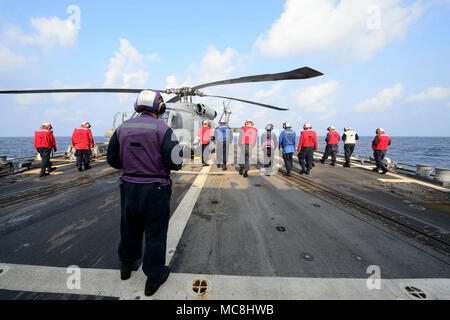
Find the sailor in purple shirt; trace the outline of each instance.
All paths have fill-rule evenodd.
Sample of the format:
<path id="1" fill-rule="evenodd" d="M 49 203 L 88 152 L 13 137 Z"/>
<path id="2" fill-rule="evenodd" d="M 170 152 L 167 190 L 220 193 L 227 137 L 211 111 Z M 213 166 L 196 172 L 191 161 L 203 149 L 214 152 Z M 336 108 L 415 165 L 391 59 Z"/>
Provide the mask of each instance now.
<path id="1" fill-rule="evenodd" d="M 108 164 L 117 169 L 123 169 L 120 186 L 121 200 L 121 239 L 118 252 L 121 263 L 121 279 L 126 280 L 130 278 L 132 270 L 136 268 L 136 262 L 142 258 L 142 240 L 145 232 L 145 250 L 142 267 L 147 279 L 145 286 L 145 294 L 149 296 L 153 295 L 169 276 L 169 268 L 165 265 L 167 234 L 170 215 L 170 205 L 171 189 L 170 170 L 181 170 L 183 153 L 176 136 L 170 127 L 157 118 L 164 113 L 166 108 L 164 101 L 159 92 L 145 90 L 140 93 L 135 104 L 135 109 L 139 116 L 128 120 L 116 130 L 109 143 L 107 157 Z"/>

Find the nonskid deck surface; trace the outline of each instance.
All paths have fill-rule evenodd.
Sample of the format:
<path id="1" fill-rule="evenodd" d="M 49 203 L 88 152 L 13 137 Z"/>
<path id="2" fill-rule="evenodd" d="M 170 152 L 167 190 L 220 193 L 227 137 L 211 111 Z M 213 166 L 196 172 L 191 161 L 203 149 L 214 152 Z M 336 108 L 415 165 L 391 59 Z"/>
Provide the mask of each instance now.
<path id="1" fill-rule="evenodd" d="M 450 299 L 450 258 L 445 251 L 397 230 L 392 223 L 382 223 L 363 212 L 359 214 L 323 194 L 301 186 L 307 180 L 357 198 L 364 204 L 369 203 L 415 220 L 438 232 L 447 242 L 449 229 L 448 193 L 419 183 L 398 181 L 404 176 L 376 174 L 364 168 L 331 167 L 318 163 L 307 179 L 294 173 L 294 178 L 285 178 L 280 174 L 269 176 L 261 175 L 256 165 L 245 180 L 232 165 L 224 172 L 215 166 L 205 167 L 195 164 L 186 165 L 181 172 L 173 174 L 173 191 L 167 253 L 172 272 L 168 280 L 152 298 L 161 299 L 412 299 L 422 296 L 410 294 L 416 289 L 422 290 L 429 299 Z M 106 298 L 143 299 L 144 274 L 140 268 L 129 281 L 120 281 L 117 254 L 120 215 L 118 179 L 120 174 L 101 159 L 93 163 L 93 170 L 78 172 L 73 163 L 62 164 L 52 177 L 38 178 L 36 172 L 0 178 L 0 299 L 73 299 L 78 295 L 81 299 Z M 67 284 L 73 266 L 80 267 L 80 288 L 74 288 Z M 379 270 L 381 281 L 381 289 L 369 289 L 371 281 Z"/>

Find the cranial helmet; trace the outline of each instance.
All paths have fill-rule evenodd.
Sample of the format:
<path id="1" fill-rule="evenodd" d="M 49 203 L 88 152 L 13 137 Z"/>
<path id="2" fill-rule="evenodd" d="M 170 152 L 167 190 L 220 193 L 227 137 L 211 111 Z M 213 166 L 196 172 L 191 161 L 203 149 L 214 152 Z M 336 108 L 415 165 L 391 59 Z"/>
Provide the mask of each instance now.
<path id="1" fill-rule="evenodd" d="M 379 128 L 376 130 L 376 134 L 384 134 L 385 132 L 383 128 Z"/>
<path id="2" fill-rule="evenodd" d="M 283 124 L 283 128 L 285 129 L 292 128 L 292 126 L 290 122 L 286 122 Z"/>
<path id="3" fill-rule="evenodd" d="M 156 91 L 148 90 L 143 90 L 139 95 L 136 100 L 135 105 L 135 111 L 139 113 L 146 111 L 150 112 L 154 112 L 160 115 L 166 112 L 166 106 L 162 97 L 160 93 Z"/>
<path id="4" fill-rule="evenodd" d="M 41 129 L 46 129 L 50 130 L 52 129 L 52 125 L 49 123 L 44 123 L 41 125 Z"/>
<path id="5" fill-rule="evenodd" d="M 81 127 L 87 128 L 91 128 L 91 126 L 89 122 L 83 122 L 81 125 Z"/>
<path id="6" fill-rule="evenodd" d="M 251 123 L 251 126 L 255 125 L 253 124 L 255 123 L 251 120 L 246 120 L 245 123 L 246 126 L 248 124 L 246 123 Z"/>
<path id="7" fill-rule="evenodd" d="M 333 131 L 336 129 L 332 126 L 330 126 L 326 129 L 329 131 Z"/>
<path id="8" fill-rule="evenodd" d="M 344 129 L 345 132 L 351 130 L 351 127 L 350 126 L 346 126 Z"/>
<path id="9" fill-rule="evenodd" d="M 267 130 L 265 131 L 272 131 L 274 127 L 273 124 L 268 124 L 265 129 Z"/>
<path id="10" fill-rule="evenodd" d="M 205 122 L 204 120 L 202 124 L 205 125 L 209 125 L 209 121 L 205 120 Z"/>
<path id="11" fill-rule="evenodd" d="M 312 129 L 312 125 L 308 123 L 305 123 L 303 129 L 304 127 L 304 130 Z"/>

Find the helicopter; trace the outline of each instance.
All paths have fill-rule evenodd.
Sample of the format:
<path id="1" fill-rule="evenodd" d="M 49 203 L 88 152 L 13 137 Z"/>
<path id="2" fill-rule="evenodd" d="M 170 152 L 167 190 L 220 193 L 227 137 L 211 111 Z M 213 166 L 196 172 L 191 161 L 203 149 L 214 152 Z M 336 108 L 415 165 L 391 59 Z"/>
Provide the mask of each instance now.
<path id="1" fill-rule="evenodd" d="M 255 105 L 280 111 L 286 111 L 290 109 L 280 107 L 247 100 L 230 97 L 205 94 L 199 90 L 209 87 L 232 84 L 245 83 L 290 80 L 307 79 L 321 76 L 324 74 L 308 67 L 303 67 L 291 71 L 272 74 L 263 74 L 218 81 L 203 84 L 193 87 L 185 87 L 159 90 L 149 89 L 168 95 L 176 95 L 166 101 L 166 112 L 162 115 L 160 119 L 173 129 L 183 150 L 191 150 L 191 156 L 198 147 L 198 139 L 195 133 L 205 120 L 209 121 L 213 129 L 218 125 L 213 122 L 217 117 L 218 112 L 202 103 L 193 103 L 192 97 L 209 97 L 241 102 Z M 73 88 L 68 89 L 48 89 L 26 90 L 14 90 L 0 91 L 0 94 L 38 94 L 61 93 L 131 93 L 138 94 L 145 89 L 115 88 Z M 108 142 L 116 129 L 117 117 L 121 116 L 122 124 L 128 117 L 132 118 L 136 116 L 136 112 L 120 112 L 115 114 L 113 123 L 113 127 L 105 131 L 105 137 Z M 223 112 L 220 119 L 228 124 L 230 120 L 230 116 L 232 112 L 230 108 L 224 104 Z"/>

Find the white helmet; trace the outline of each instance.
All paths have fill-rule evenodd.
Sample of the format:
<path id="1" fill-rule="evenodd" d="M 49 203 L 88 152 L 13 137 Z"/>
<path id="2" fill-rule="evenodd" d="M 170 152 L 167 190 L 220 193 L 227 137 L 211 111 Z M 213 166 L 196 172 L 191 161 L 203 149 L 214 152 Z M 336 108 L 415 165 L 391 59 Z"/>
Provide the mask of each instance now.
<path id="1" fill-rule="evenodd" d="M 292 128 L 292 126 L 290 122 L 286 122 L 283 124 L 283 128 L 286 129 Z"/>
<path id="2" fill-rule="evenodd" d="M 336 129 L 332 126 L 330 126 L 326 129 L 329 131 L 333 131 Z"/>
<path id="3" fill-rule="evenodd" d="M 91 128 L 91 126 L 89 122 L 83 122 L 81 125 L 81 127 L 87 128 Z"/>
<path id="4" fill-rule="evenodd" d="M 351 130 L 351 127 L 350 126 L 346 126 L 344 129 L 345 132 Z"/>
<path id="5" fill-rule="evenodd" d="M 303 129 L 304 127 L 304 130 L 312 129 L 312 125 L 308 123 L 305 123 Z"/>
<path id="6" fill-rule="evenodd" d="M 52 129 L 52 125 L 49 123 L 44 123 L 41 125 L 41 129 L 46 129 L 50 130 Z"/>
<path id="7" fill-rule="evenodd" d="M 248 124 L 246 123 L 251 123 L 251 126 L 255 125 L 253 124 L 255 123 L 251 120 L 246 120 L 245 123 L 246 126 Z"/>

